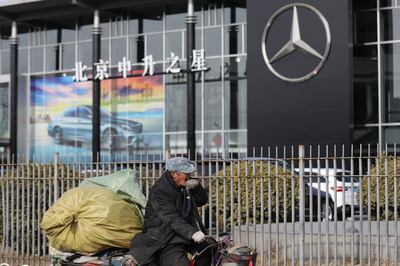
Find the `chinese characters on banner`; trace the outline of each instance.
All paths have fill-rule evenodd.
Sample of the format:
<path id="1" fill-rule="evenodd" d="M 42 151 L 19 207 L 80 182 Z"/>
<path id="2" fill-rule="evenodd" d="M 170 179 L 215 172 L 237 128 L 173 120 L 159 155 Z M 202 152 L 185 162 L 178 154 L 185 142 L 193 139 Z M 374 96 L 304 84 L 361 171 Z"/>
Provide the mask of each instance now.
<path id="1" fill-rule="evenodd" d="M 191 64 L 191 71 L 195 72 L 207 70 L 207 67 L 205 57 L 205 52 L 202 48 L 201 50 L 192 50 L 192 56 L 193 60 Z M 109 78 L 108 67 L 109 62 L 101 59 L 95 65 L 95 72 L 94 79 L 103 80 Z M 170 63 L 166 70 L 166 73 L 176 74 L 181 72 L 181 68 L 179 66 L 179 57 L 172 52 L 171 53 L 168 59 Z M 152 76 L 154 73 L 154 64 L 152 55 L 147 55 L 142 59 L 143 63 L 144 69 L 142 76 Z M 88 80 L 88 77 L 83 73 L 88 67 L 81 62 L 75 62 L 75 72 L 74 81 L 79 82 Z M 123 56 L 122 61 L 118 62 L 118 72 L 121 73 L 124 78 L 126 78 L 128 73 L 132 70 L 132 62 Z"/>

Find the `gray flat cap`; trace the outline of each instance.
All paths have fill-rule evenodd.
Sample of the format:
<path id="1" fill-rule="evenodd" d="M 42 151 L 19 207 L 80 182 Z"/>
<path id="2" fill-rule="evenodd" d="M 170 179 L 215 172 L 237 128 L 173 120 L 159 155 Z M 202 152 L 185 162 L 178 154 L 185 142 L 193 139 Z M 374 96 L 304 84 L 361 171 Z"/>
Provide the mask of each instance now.
<path id="1" fill-rule="evenodd" d="M 195 163 L 192 161 L 184 157 L 175 157 L 170 159 L 169 159 L 166 164 L 166 169 L 171 172 L 175 171 L 190 174 L 188 173 L 192 173 L 196 171 Z"/>

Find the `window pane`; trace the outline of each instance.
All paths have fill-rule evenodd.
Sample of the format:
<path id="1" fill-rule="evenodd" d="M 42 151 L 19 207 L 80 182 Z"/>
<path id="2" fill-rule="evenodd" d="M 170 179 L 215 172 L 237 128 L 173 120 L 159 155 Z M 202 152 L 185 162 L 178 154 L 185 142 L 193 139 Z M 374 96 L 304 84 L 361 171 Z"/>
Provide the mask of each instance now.
<path id="1" fill-rule="evenodd" d="M 209 28 L 204 30 L 204 47 L 206 54 L 206 56 L 221 55 L 221 29 L 219 28 Z"/>
<path id="2" fill-rule="evenodd" d="M 383 129 L 384 135 L 383 133 L 384 137 L 383 143 L 392 144 L 396 143 L 400 143 L 400 127 L 384 127 Z"/>
<path id="3" fill-rule="evenodd" d="M 186 131 L 186 122 L 187 124 L 186 116 L 187 118 L 186 109 L 187 111 L 186 102 L 186 84 L 185 79 L 180 80 L 174 79 L 173 75 L 168 75 L 166 79 L 167 80 L 166 91 L 166 102 L 165 100 L 166 107 L 166 132 Z"/>
<path id="4" fill-rule="evenodd" d="M 31 51 L 31 72 L 43 72 L 43 51 L 43 47 L 39 47 L 37 48 L 32 48 Z"/>
<path id="5" fill-rule="evenodd" d="M 382 21 L 381 19 L 382 26 L 381 26 L 383 33 L 382 39 L 385 40 L 399 40 L 400 38 L 400 10 L 398 9 L 392 9 L 390 10 L 383 10 L 381 11 L 382 17 Z"/>
<path id="6" fill-rule="evenodd" d="M 28 71 L 28 48 L 23 48 L 25 49 L 19 49 L 18 52 L 18 69 L 19 73 L 27 73 Z"/>
<path id="7" fill-rule="evenodd" d="M 55 46 L 48 46 L 46 49 L 46 69 L 47 71 L 51 71 L 58 70 L 59 66 L 59 46 L 57 45 Z"/>
<path id="8" fill-rule="evenodd" d="M 353 57 L 354 71 L 354 124 L 378 123 L 378 77 L 377 54 L 376 46 L 355 46 L 353 50 L 354 58 Z"/>
<path id="9" fill-rule="evenodd" d="M 245 69 L 246 71 L 246 57 L 232 57 L 225 59 L 225 68 L 224 73 L 225 79 L 224 83 L 225 91 L 225 108 L 224 112 L 225 118 L 225 128 L 230 129 L 243 129 L 247 128 L 247 83 Z"/>
<path id="10" fill-rule="evenodd" d="M 221 156 L 223 152 L 222 147 L 223 147 L 222 138 L 222 132 L 218 131 L 218 132 L 209 133 L 205 133 L 204 136 L 204 157 L 207 158 L 221 158 Z"/>
<path id="11" fill-rule="evenodd" d="M 46 32 L 47 44 L 53 44 L 61 42 L 70 42 L 75 41 L 75 29 L 74 31 L 75 26 L 74 26 L 69 29 L 64 29 L 60 28 L 56 29 L 48 29 Z"/>
<path id="12" fill-rule="evenodd" d="M 222 129 L 222 111 L 221 107 L 222 97 L 222 90 L 221 81 L 215 82 L 206 82 L 204 88 L 204 114 L 205 112 L 204 124 L 205 130 L 213 130 Z"/>
<path id="13" fill-rule="evenodd" d="M 166 28 L 167 30 L 178 29 L 185 29 L 186 27 L 185 21 L 186 13 L 180 13 L 176 14 L 170 14 L 166 15 Z"/>
<path id="14" fill-rule="evenodd" d="M 136 63 L 141 61 L 142 58 L 138 60 L 138 52 L 137 54 L 138 48 L 138 42 L 141 42 L 143 46 L 144 44 L 141 37 L 130 37 L 129 40 L 129 59 L 130 59 L 132 63 Z M 141 47 L 145 47 L 139 45 L 139 49 Z M 145 50 L 143 49 L 142 49 L 143 51 Z"/>
<path id="15" fill-rule="evenodd" d="M 126 46 L 127 46 L 126 42 L 126 38 L 119 38 L 117 39 L 112 39 L 112 44 L 111 54 L 112 52 L 111 58 L 113 65 L 117 65 L 122 59 L 123 57 L 127 57 Z"/>
<path id="16" fill-rule="evenodd" d="M 225 134 L 225 143 L 227 143 L 227 147 L 228 157 L 232 154 L 237 154 L 239 158 L 240 157 L 245 157 L 247 154 L 247 132 L 229 132 Z"/>
<path id="17" fill-rule="evenodd" d="M 393 122 L 400 122 L 400 53 L 400 44 L 389 44 L 383 46 L 384 54 L 383 61 L 384 59 L 383 66 L 384 88 L 384 99 L 383 104 L 384 118 L 384 122 L 388 123 Z"/>
<path id="18" fill-rule="evenodd" d="M 166 151 L 170 152 L 172 154 L 186 153 L 187 152 L 186 145 L 187 141 L 186 140 L 186 133 L 181 133 L 177 134 L 167 134 L 166 137 Z"/>
<path id="19" fill-rule="evenodd" d="M 167 58 L 170 57 L 170 53 L 172 52 L 177 56 L 180 58 L 182 58 L 186 56 L 187 55 L 183 55 L 182 50 L 182 45 L 183 39 L 182 41 L 183 33 L 184 32 L 171 32 L 166 34 L 166 56 Z"/>
<path id="20" fill-rule="evenodd" d="M 354 25 L 355 31 L 353 35 L 354 41 L 354 43 L 358 43 L 373 42 L 377 40 L 377 22 L 376 11 L 365 11 L 363 12 L 358 12 L 354 13 L 353 20 L 354 18 Z"/>
<path id="21" fill-rule="evenodd" d="M 63 64 L 62 68 L 65 69 L 74 69 L 75 67 L 75 45 L 73 44 L 66 44 L 62 46 L 62 64 Z"/>
<path id="22" fill-rule="evenodd" d="M 225 37 L 224 46 L 224 54 L 236 54 L 241 53 L 243 48 L 242 45 L 242 37 L 243 31 L 242 33 L 243 27 L 240 26 L 242 25 L 232 25 L 234 26 L 230 26 L 224 27 L 224 39 Z"/>
<path id="23" fill-rule="evenodd" d="M 380 2 L 380 6 L 383 7 L 397 6 L 396 5 L 397 0 L 381 0 Z"/>
<path id="24" fill-rule="evenodd" d="M 163 60 L 163 36 L 162 34 L 158 34 L 152 35 L 154 34 L 150 35 L 147 35 L 146 40 L 147 38 L 147 55 L 152 55 L 154 61 L 159 61 Z"/>
<path id="25" fill-rule="evenodd" d="M 162 10 L 159 10 L 159 18 L 157 19 L 152 20 L 150 19 L 144 19 L 143 22 L 143 27 L 144 33 L 146 33 L 157 32 L 162 31 L 163 27 L 161 26 L 163 25 L 162 20 Z M 156 15 L 154 11 L 155 10 L 154 8 L 152 12 L 154 16 L 155 15 Z"/>
<path id="26" fill-rule="evenodd" d="M 18 45 L 21 47 L 27 47 L 29 44 L 29 33 L 21 33 L 23 34 L 18 34 Z"/>
<path id="27" fill-rule="evenodd" d="M 356 9 L 363 9 L 376 8 L 377 4 L 376 6 L 377 1 L 375 0 L 353 0 L 353 8 Z"/>
<path id="28" fill-rule="evenodd" d="M 78 50 L 79 52 L 78 57 L 78 61 L 84 62 L 82 63 L 88 67 L 90 67 L 92 64 L 92 42 L 80 42 L 82 43 L 78 43 Z"/>
<path id="29" fill-rule="evenodd" d="M 378 127 L 355 127 L 353 133 L 353 139 L 354 144 L 372 144 L 372 146 L 377 143 L 378 143 Z"/>
<path id="30" fill-rule="evenodd" d="M 0 84 L 0 138 L 9 138 L 9 92 L 8 83 L 4 83 Z"/>
<path id="31" fill-rule="evenodd" d="M 79 25 L 78 30 L 78 39 L 79 41 L 92 39 L 92 29 L 93 25 L 91 24 L 87 24 L 85 25 Z"/>
<path id="32" fill-rule="evenodd" d="M 4 74 L 9 74 L 10 72 L 10 51 L 8 50 L 5 50 L 1 51 L 1 73 Z"/>

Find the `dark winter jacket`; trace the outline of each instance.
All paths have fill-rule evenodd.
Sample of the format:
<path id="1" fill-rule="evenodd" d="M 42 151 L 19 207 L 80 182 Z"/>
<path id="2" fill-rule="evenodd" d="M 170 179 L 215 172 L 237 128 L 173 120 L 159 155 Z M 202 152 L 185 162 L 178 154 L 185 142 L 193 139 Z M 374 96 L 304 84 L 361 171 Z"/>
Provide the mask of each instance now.
<path id="1" fill-rule="evenodd" d="M 154 185 L 150 193 L 145 212 L 144 223 L 144 228 L 143 232 L 136 235 L 133 239 L 131 245 L 131 252 L 133 256 L 138 263 L 143 264 L 149 263 L 156 252 L 168 244 L 175 243 L 190 243 L 192 235 L 196 232 L 200 230 L 194 215 L 192 206 L 194 200 L 198 208 L 207 203 L 208 198 L 207 193 L 201 185 L 190 191 L 190 197 L 188 197 L 185 188 L 178 188 L 167 170 Z"/>

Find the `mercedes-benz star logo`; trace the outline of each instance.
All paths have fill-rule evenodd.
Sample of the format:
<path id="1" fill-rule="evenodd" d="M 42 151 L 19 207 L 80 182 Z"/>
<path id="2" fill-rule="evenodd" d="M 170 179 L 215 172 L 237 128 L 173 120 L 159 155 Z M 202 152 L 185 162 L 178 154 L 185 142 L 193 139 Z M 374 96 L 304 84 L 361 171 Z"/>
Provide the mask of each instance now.
<path id="1" fill-rule="evenodd" d="M 290 82 L 301 82 L 309 79 L 318 73 L 323 66 L 329 54 L 331 41 L 330 29 L 327 21 L 323 15 L 314 7 L 306 4 L 298 3 L 293 4 L 289 4 L 281 8 L 274 13 L 268 21 L 265 27 L 262 38 L 262 53 L 267 66 L 274 75 L 283 80 Z M 313 11 L 318 16 L 324 27 L 326 35 L 326 44 L 324 54 L 322 55 L 301 38 L 301 36 L 297 8 L 305 8 Z M 277 72 L 272 65 L 274 63 L 278 61 L 282 58 L 290 54 L 297 50 L 298 50 L 311 55 L 319 59 L 321 61 L 314 70 L 306 75 L 301 77 L 293 78 L 285 76 Z M 291 30 L 290 39 L 277 53 L 270 58 L 267 53 L 266 44 L 268 36 L 268 33 L 273 23 L 278 16 L 290 9 L 293 9 Z"/>

